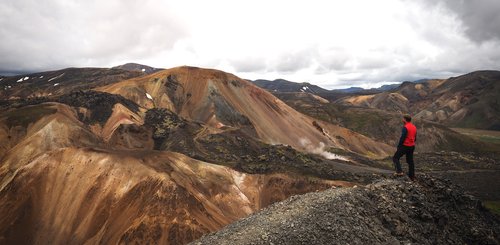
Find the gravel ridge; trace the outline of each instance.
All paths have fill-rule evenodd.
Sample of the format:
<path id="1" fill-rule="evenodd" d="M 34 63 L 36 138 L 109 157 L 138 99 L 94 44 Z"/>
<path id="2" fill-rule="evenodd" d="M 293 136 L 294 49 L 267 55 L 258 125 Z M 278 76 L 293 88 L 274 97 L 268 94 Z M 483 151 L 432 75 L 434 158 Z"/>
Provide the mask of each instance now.
<path id="1" fill-rule="evenodd" d="M 324 191 L 295 196 L 271 206 L 229 225 L 217 232 L 206 235 L 190 244 L 200 245 L 205 244 L 500 244 L 500 220 L 483 207 L 480 201 L 449 182 L 426 175 L 421 175 L 416 183 L 407 178 L 378 180 L 366 186 L 358 186 L 351 188 L 334 188 Z"/>

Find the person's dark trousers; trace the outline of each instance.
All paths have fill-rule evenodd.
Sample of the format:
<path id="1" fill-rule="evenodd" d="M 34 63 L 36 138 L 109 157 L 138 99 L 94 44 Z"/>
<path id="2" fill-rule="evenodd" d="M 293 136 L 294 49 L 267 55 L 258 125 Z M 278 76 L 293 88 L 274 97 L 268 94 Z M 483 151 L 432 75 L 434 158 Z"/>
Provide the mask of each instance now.
<path id="1" fill-rule="evenodd" d="M 415 173 L 414 166 L 413 155 L 415 147 L 416 146 L 404 146 L 404 145 L 399 147 L 393 157 L 393 162 L 395 166 L 397 172 L 401 174 L 402 170 L 400 162 L 400 158 L 404 155 L 406 155 L 406 162 L 408 163 L 409 167 L 409 171 L 408 175 L 411 179 L 415 177 L 414 171 Z"/>

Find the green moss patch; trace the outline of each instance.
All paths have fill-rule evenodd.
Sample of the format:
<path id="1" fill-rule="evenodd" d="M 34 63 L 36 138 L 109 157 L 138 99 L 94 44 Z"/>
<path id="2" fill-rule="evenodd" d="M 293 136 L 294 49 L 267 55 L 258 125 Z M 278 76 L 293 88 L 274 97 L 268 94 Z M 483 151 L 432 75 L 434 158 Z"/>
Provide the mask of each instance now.
<path id="1" fill-rule="evenodd" d="M 28 125 L 37 121 L 43 117 L 57 112 L 57 109 L 49 107 L 51 105 L 41 104 L 43 105 L 28 106 L 13 110 L 3 115 L 6 117 L 7 126 L 9 127 L 18 126 L 27 127 Z"/>
<path id="2" fill-rule="evenodd" d="M 484 201 L 483 204 L 488 210 L 497 215 L 500 215 L 500 201 L 498 200 L 496 201 Z"/>

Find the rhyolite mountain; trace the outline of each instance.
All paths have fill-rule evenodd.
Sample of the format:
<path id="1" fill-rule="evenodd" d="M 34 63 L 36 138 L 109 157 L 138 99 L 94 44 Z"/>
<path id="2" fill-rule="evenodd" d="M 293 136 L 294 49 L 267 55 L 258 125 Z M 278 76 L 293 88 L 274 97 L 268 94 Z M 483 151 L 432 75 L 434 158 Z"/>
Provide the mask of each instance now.
<path id="1" fill-rule="evenodd" d="M 500 130 L 500 71 L 478 71 L 460 76 L 437 80 L 427 80 L 420 83 L 404 83 L 396 89 L 386 92 L 369 95 L 357 95 L 345 97 L 339 99 L 335 102 L 342 105 L 367 107 L 399 112 L 409 112 L 415 115 L 415 117 L 441 123 L 451 127 L 460 127 L 484 129 Z"/>
<path id="2" fill-rule="evenodd" d="M 4 77 L 0 81 L 0 100 L 7 100 L 32 98 L 53 96 L 60 95 L 74 91 L 90 89 L 130 78 L 144 75 L 144 73 L 137 71 L 131 71 L 120 69 L 98 68 L 68 68 L 66 69 L 28 74 Z"/>
<path id="3" fill-rule="evenodd" d="M 393 146 L 397 145 L 402 128 L 401 113 L 388 110 L 357 106 L 340 105 L 334 102 L 331 102 L 319 96 L 308 93 L 275 93 L 274 95 L 298 111 L 314 118 L 344 127 L 367 136 L 376 140 Z M 445 126 L 438 123 L 415 117 L 414 122 L 418 127 L 418 147 L 416 150 L 421 153 L 425 152 L 448 151 L 455 151 L 459 152 L 470 151 L 478 151 L 482 152 L 490 150 L 498 146 L 481 142 L 456 132 Z"/>
<path id="4" fill-rule="evenodd" d="M 439 86 L 447 80 L 424 79 L 411 82 L 405 82 L 389 92 L 375 92 L 367 93 L 368 89 L 356 95 L 345 93 L 337 93 L 333 90 L 327 93 L 293 92 L 283 92 L 271 90 L 273 94 L 295 109 L 314 118 L 344 127 L 390 145 L 396 145 L 401 129 L 401 113 L 414 113 L 415 121 L 419 127 L 419 138 L 425 140 L 419 141 L 418 152 L 431 152 L 444 150 L 449 151 L 485 151 L 490 152 L 499 146 L 497 146 L 478 141 L 451 130 L 448 126 L 468 126 L 451 120 L 445 121 L 436 120 L 429 111 L 413 112 L 411 108 L 427 107 L 432 93 L 438 93 L 443 98 L 449 98 L 448 91 Z M 485 105 L 473 113 L 483 115 L 482 111 L 488 111 L 488 116 L 492 121 L 480 122 L 484 124 L 488 123 L 493 124 L 500 113 L 495 111 L 496 97 L 500 92 L 495 90 L 487 91 L 491 95 L 483 96 L 486 92 L 479 89 L 481 83 L 491 85 L 492 82 L 482 82 L 473 76 L 466 81 L 454 85 L 455 89 L 450 91 L 454 93 L 461 90 L 456 88 L 464 86 L 467 82 L 470 89 L 469 96 L 473 96 L 476 106 Z M 486 77 L 495 73 L 485 72 Z M 444 111 L 437 111 L 436 115 L 441 115 Z M 469 121 L 473 119 L 468 117 L 464 120 Z M 439 103 L 438 99 L 435 103 Z"/>
<path id="5" fill-rule="evenodd" d="M 127 63 L 125 64 L 112 67 L 114 69 L 121 69 L 131 71 L 138 71 L 148 74 L 150 74 L 164 69 L 159 68 L 156 68 L 149 66 L 136 63 Z"/>
<path id="6" fill-rule="evenodd" d="M 258 79 L 250 82 L 271 92 L 306 92 L 314 94 L 321 94 L 323 95 L 328 94 L 345 93 L 349 94 L 366 93 L 373 93 L 391 90 L 395 88 L 399 87 L 400 83 L 391 84 L 383 85 L 377 88 L 366 89 L 361 87 L 352 87 L 341 89 L 335 89 L 329 90 L 306 82 L 300 83 L 290 81 L 282 79 L 268 80 L 262 79 Z M 414 83 L 422 83 L 428 79 L 422 79 L 420 80 L 414 81 Z"/>
<path id="7" fill-rule="evenodd" d="M 250 135 L 270 144 L 285 144 L 304 151 L 316 151 L 324 147 L 333 147 L 343 149 L 364 155 L 381 156 L 386 154 L 389 150 L 388 145 L 378 143 L 367 137 L 344 128 L 308 117 L 296 111 L 263 89 L 259 88 L 247 81 L 230 74 L 214 70 L 191 67 L 178 67 L 112 84 L 96 89 L 100 91 L 119 95 L 132 101 L 144 108 L 166 108 L 183 118 L 204 124 L 218 130 L 223 129 L 241 129 Z"/>
<path id="8" fill-rule="evenodd" d="M 187 67 L 180 67 L 149 74 L 140 74 L 120 69 L 68 69 L 36 75 L 55 79 L 31 81 L 35 74 L 24 75 L 18 84 L 15 76 L 0 82 L 4 86 L 13 86 L 4 95 L 0 115 L 0 243 L 56 243 L 186 243 L 226 225 L 272 203 L 283 200 L 292 195 L 339 186 L 350 186 L 373 179 L 375 175 L 386 171 L 357 163 L 349 163 L 327 150 L 334 147 L 361 156 L 379 158 L 389 154 L 390 147 L 347 129 L 311 118 L 294 110 L 269 93 L 234 75 L 215 70 Z M 24 82 L 36 85 L 37 93 L 26 93 Z M 109 74 L 130 74 L 129 78 L 111 80 Z M 60 78 L 57 91 L 53 91 L 53 83 Z M 75 78 L 68 77 L 74 72 Z"/>
<path id="9" fill-rule="evenodd" d="M 307 92 L 315 94 L 328 92 L 329 90 L 320 87 L 306 82 L 302 83 L 297 83 L 282 79 L 277 79 L 272 81 L 263 79 L 258 79 L 251 82 L 256 85 L 272 92 Z"/>
<path id="10" fill-rule="evenodd" d="M 334 123 L 301 113 L 268 92 L 232 74 L 216 70 L 184 66 L 150 73 L 120 69 L 76 68 L 4 78 L 0 82 L 4 89 L 0 104 L 0 244 L 115 244 L 120 243 L 159 244 L 186 244 L 272 204 L 303 193 L 369 184 L 392 172 L 382 165 L 393 150 L 392 146 Z M 472 161 L 459 166 L 482 168 L 486 174 L 498 174 L 492 159 L 465 157 Z M 483 220 L 484 214 L 478 211 L 467 217 Z M 437 199 L 431 203 L 438 206 L 444 204 Z M 495 193 L 495 182 L 487 187 Z M 473 210 L 485 209 L 479 203 Z M 440 165 L 445 170 L 447 162 Z"/>

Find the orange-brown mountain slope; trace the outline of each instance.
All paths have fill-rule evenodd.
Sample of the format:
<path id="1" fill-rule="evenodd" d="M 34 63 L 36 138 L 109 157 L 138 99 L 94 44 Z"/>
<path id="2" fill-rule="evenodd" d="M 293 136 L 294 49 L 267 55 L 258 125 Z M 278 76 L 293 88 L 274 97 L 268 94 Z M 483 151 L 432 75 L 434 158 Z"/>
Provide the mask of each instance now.
<path id="1" fill-rule="evenodd" d="M 0 244 L 52 244 L 151 243 L 184 244 L 273 203 L 297 194 L 339 186 L 348 186 L 363 182 L 384 171 L 353 163 L 329 160 L 306 153 L 310 152 L 329 157 L 328 146 L 374 156 L 384 156 L 391 148 L 349 130 L 307 117 L 292 109 L 270 94 L 230 74 L 213 70 L 185 67 L 180 67 L 90 90 L 72 91 L 78 83 L 61 84 L 61 94 L 31 99 L 32 94 L 3 102 L 0 113 Z M 290 145 L 274 145 L 265 143 L 277 143 Z"/>
<path id="2" fill-rule="evenodd" d="M 268 92 L 254 85 L 247 81 L 230 74 L 215 70 L 187 67 L 178 67 L 158 72 L 147 76 L 138 77 L 121 82 L 98 88 L 96 90 L 120 95 L 136 103 L 144 108 L 165 108 L 174 112 L 183 118 L 208 125 L 212 128 L 245 128 L 254 133 L 259 139 L 271 144 L 285 144 L 301 150 L 310 152 L 329 147 L 339 148 L 365 155 L 382 157 L 387 155 L 391 150 L 389 146 L 377 142 L 367 137 L 343 128 L 320 121 L 315 120 L 296 111 Z"/>
<path id="3" fill-rule="evenodd" d="M 247 174 L 222 166 L 195 160 L 179 153 L 148 150 L 146 145 L 142 150 L 117 150 L 106 142 L 102 136 L 79 117 L 77 108 L 58 103 L 44 103 L 0 112 L 1 161 L 0 174 L 0 244 L 62 244 L 85 243 L 89 244 L 148 243 L 183 244 L 193 240 L 208 232 L 216 230 L 265 206 L 293 195 L 340 185 L 351 185 L 345 182 L 324 180 L 282 173 L 266 174 Z M 113 113 L 104 125 L 119 118 L 120 113 Z M 123 112 L 120 104 L 115 104 L 115 111 Z"/>

